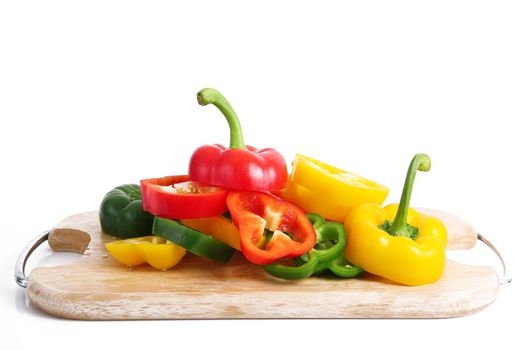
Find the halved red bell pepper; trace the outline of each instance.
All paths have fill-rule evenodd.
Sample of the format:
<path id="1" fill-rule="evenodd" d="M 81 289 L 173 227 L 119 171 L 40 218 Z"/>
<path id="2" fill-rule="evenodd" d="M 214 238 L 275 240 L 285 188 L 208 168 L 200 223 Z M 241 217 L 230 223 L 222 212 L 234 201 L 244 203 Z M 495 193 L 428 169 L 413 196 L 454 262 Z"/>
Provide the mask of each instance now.
<path id="1" fill-rule="evenodd" d="M 220 215 L 227 211 L 226 201 L 228 190 L 213 186 L 205 186 L 189 180 L 188 175 L 179 175 L 160 178 L 145 179 L 140 181 L 143 209 L 148 212 L 156 216 L 172 219 L 193 219 L 210 217 Z"/>
<path id="2" fill-rule="evenodd" d="M 213 185 L 232 189 L 248 191 L 265 191 L 278 190 L 285 187 L 288 174 L 285 160 L 281 154 L 274 149 L 268 148 L 259 150 L 244 143 L 241 126 L 238 118 L 228 101 L 216 89 L 206 88 L 197 93 L 198 102 L 202 105 L 214 104 L 224 115 L 230 127 L 230 149 L 220 145 L 205 145 L 198 148 L 191 157 L 189 167 L 189 175 L 192 180 L 205 184 Z"/>
<path id="3" fill-rule="evenodd" d="M 230 192 L 227 198 L 227 203 L 233 222 L 239 229 L 241 250 L 247 259 L 256 264 L 270 264 L 281 258 L 293 258 L 303 255 L 312 249 L 316 242 L 316 234 L 312 225 L 303 211 L 293 204 L 266 193 L 254 192 Z M 268 239 L 266 230 L 274 232 L 272 237 Z"/>

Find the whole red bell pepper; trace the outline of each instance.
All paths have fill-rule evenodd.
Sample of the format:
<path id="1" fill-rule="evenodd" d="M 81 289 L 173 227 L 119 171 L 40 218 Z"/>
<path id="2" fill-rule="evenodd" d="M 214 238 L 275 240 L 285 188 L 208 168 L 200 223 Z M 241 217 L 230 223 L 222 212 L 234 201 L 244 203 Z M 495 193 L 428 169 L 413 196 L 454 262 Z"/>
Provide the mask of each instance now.
<path id="1" fill-rule="evenodd" d="M 253 147 L 245 145 L 239 120 L 229 102 L 215 89 L 207 88 L 199 91 L 197 96 L 199 104 L 203 106 L 213 104 L 223 113 L 229 125 L 230 131 L 230 149 L 218 144 L 200 146 L 192 155 L 189 166 L 189 175 L 192 180 L 200 183 L 246 191 L 265 191 L 278 190 L 285 187 L 288 175 L 285 161 L 282 155 L 274 149 L 268 148 L 258 150 Z"/>
<path id="2" fill-rule="evenodd" d="M 293 204 L 266 193 L 254 192 L 230 192 L 227 197 L 227 205 L 234 223 L 239 229 L 241 250 L 247 259 L 256 264 L 269 264 L 283 258 L 293 258 L 303 255 L 312 249 L 316 242 L 316 233 L 311 223 L 304 212 Z M 273 232 L 271 238 L 267 236 Z"/>
<path id="3" fill-rule="evenodd" d="M 228 191 L 221 188 L 209 186 L 203 186 L 195 182 L 189 180 L 188 175 L 179 175 L 177 176 L 168 176 L 161 178 L 154 178 L 141 180 L 140 185 L 142 196 L 142 204 L 144 210 L 156 216 L 172 219 L 192 219 L 212 217 L 223 214 L 227 210 L 226 201 Z"/>

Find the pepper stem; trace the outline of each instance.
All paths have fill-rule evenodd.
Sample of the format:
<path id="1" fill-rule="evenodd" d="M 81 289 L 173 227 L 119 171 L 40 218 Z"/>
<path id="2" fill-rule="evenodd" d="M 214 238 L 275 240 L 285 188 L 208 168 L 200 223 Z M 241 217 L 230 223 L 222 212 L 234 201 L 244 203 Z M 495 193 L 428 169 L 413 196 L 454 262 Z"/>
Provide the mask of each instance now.
<path id="1" fill-rule="evenodd" d="M 420 153 L 415 155 L 411 162 L 407 173 L 399 206 L 393 222 L 387 231 L 390 235 L 397 236 L 405 236 L 410 238 L 414 238 L 417 229 L 407 224 L 407 218 L 410 201 L 413 185 L 417 171 L 422 171 L 426 172 L 430 170 L 431 165 L 431 161 L 428 155 Z"/>
<path id="2" fill-rule="evenodd" d="M 243 138 L 242 129 L 238 117 L 230 104 L 220 92 L 212 88 L 204 88 L 197 93 L 197 99 L 199 104 L 203 106 L 210 104 L 215 105 L 224 115 L 229 125 L 230 131 L 230 149 L 246 149 Z"/>

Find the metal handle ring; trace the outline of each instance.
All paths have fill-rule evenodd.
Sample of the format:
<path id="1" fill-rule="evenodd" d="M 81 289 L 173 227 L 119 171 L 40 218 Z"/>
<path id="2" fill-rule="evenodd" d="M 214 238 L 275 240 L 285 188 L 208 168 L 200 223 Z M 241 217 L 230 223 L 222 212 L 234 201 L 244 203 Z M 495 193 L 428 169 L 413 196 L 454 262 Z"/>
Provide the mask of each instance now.
<path id="1" fill-rule="evenodd" d="M 477 235 L 477 239 L 482 242 L 492 250 L 496 255 L 499 259 L 501 263 L 503 271 L 502 276 L 500 280 L 500 285 L 504 285 L 508 284 L 512 282 L 512 278 L 509 275 L 507 271 L 506 265 L 504 260 L 500 253 L 493 244 L 482 235 L 482 234 L 478 233 Z"/>
<path id="2" fill-rule="evenodd" d="M 25 267 L 28 260 L 32 253 L 44 242 L 48 240 L 50 230 L 43 232 L 30 242 L 23 250 L 18 257 L 15 267 L 15 281 L 20 287 L 27 288 L 28 279 L 25 273 Z"/>

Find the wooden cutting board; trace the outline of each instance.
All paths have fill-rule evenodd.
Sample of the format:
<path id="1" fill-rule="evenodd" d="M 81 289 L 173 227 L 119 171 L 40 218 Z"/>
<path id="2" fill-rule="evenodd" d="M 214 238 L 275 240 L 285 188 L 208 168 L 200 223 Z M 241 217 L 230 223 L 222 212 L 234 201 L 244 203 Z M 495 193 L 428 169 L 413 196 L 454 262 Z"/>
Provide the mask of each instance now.
<path id="1" fill-rule="evenodd" d="M 116 262 L 107 252 L 103 244 L 114 239 L 101 231 L 96 210 L 72 216 L 57 224 L 48 237 L 52 250 L 84 252 L 80 260 L 70 265 L 35 268 L 29 276 L 27 294 L 32 303 L 47 313 L 63 318 L 99 320 L 134 319 L 198 319 L 243 318 L 445 318 L 472 314 L 484 308 L 495 300 L 499 289 L 499 278 L 491 267 L 465 265 L 447 260 L 444 276 L 437 282 L 430 285 L 414 287 L 399 285 L 378 277 L 367 274 L 355 279 L 343 279 L 331 277 L 313 277 L 300 281 L 283 281 L 268 275 L 258 266 L 248 263 L 238 251 L 228 264 L 221 264 L 189 254 L 172 270 L 158 271 L 144 265 L 131 269 Z M 444 220 L 449 232 L 448 249 L 469 249 L 473 247 L 478 235 L 471 225 L 453 215 L 431 210 L 423 210 Z"/>

